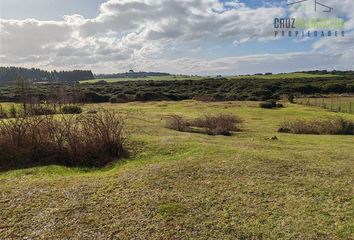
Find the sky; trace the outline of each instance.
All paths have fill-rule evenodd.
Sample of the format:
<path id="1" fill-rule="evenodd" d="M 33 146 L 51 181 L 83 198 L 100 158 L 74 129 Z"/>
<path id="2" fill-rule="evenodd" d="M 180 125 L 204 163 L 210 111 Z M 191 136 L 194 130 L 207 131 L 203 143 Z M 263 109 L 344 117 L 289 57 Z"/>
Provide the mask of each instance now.
<path id="1" fill-rule="evenodd" d="M 309 0 L 290 8 L 286 5 L 297 0 L 109 0 L 0 0 L 0 66 L 11 66 L 34 67 L 50 70 L 92 69 L 94 73 L 112 73 L 123 72 L 133 69 L 137 71 L 156 71 L 180 74 L 215 75 L 227 75 L 250 74 L 261 72 L 288 72 L 320 69 L 335 70 L 354 70 L 354 0 L 318 0 L 319 2 L 332 8 L 331 12 L 324 12 L 325 8 L 319 4 L 314 12 L 314 0 Z M 345 21 L 344 36 L 318 37 L 275 37 L 274 18 L 316 19 L 339 18 Z M 318 29 L 305 29 L 312 32 Z M 329 30 L 342 30 L 334 28 Z"/>

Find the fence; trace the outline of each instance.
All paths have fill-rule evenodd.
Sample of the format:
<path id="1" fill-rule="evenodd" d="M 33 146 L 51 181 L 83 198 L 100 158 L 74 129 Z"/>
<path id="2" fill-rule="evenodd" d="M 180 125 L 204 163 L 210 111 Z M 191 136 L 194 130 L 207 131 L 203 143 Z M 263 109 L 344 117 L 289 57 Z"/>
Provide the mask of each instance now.
<path id="1" fill-rule="evenodd" d="M 296 99 L 296 103 L 304 105 L 311 106 L 320 107 L 331 111 L 338 112 L 342 112 L 347 113 L 354 114 L 354 98 L 353 96 L 347 97 L 339 97 L 334 96 L 330 97 L 301 97 Z"/>

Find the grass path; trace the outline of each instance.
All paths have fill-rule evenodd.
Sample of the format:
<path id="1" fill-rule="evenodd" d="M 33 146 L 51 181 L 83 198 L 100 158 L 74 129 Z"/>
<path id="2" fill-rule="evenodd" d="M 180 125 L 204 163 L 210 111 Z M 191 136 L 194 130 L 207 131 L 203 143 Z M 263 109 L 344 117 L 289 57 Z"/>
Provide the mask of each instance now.
<path id="1" fill-rule="evenodd" d="M 256 239 L 353 239 L 354 198 L 353 184 L 354 136 L 311 136 L 280 134 L 276 132 L 279 122 L 300 117 L 317 118 L 334 114 L 324 110 L 292 105 L 280 110 L 261 109 L 251 102 L 202 103 L 191 101 L 179 102 L 134 103 L 113 105 L 103 104 L 107 108 L 128 113 L 136 119 L 127 123 L 135 133 L 130 142 L 130 148 L 137 149 L 130 159 L 99 170 L 75 169 L 53 166 L 13 171 L 0 174 L 0 239 L 42 238 L 49 239 Z M 244 131 L 230 137 L 214 136 L 177 132 L 163 128 L 163 116 L 174 112 L 192 118 L 202 113 L 231 112 L 239 115 L 245 120 Z M 266 140 L 275 133 L 280 140 Z M 96 104 L 87 108 L 98 108 Z"/>

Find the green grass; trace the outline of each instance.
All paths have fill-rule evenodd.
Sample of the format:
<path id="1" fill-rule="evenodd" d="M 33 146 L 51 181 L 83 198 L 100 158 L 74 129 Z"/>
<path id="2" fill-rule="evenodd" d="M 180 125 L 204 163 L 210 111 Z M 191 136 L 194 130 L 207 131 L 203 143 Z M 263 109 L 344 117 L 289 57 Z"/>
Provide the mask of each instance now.
<path id="1" fill-rule="evenodd" d="M 51 166 L 11 171 L 0 174 L 0 239 L 44 238 L 49 239 L 104 239 L 108 238 L 119 239 L 353 239 L 354 202 L 353 181 L 354 159 L 353 136 L 322 136 L 281 134 L 276 132 L 281 122 L 301 117 L 311 119 L 337 115 L 322 109 L 296 105 L 288 105 L 283 109 L 271 110 L 259 108 L 256 102 L 238 102 L 204 103 L 192 101 L 164 102 L 88 105 L 86 109 L 103 107 L 126 113 L 130 116 L 129 127 L 133 134 L 129 142 L 132 157 L 101 169 L 81 169 Z M 229 137 L 177 132 L 164 128 L 164 116 L 174 113 L 193 118 L 208 113 L 224 112 L 237 114 L 245 120 L 243 131 Z M 268 140 L 272 135 L 277 135 L 278 140 Z M 344 117 L 354 119 L 352 115 L 338 114 Z"/>

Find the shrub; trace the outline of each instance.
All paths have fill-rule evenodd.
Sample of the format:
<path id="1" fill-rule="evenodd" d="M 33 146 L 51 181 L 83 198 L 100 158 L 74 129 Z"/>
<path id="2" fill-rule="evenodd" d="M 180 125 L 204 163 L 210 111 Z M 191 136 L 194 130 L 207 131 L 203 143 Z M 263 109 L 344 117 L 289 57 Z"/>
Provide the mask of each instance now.
<path id="1" fill-rule="evenodd" d="M 276 108 L 283 108 L 284 106 L 284 105 L 280 103 L 276 103 Z"/>
<path id="2" fill-rule="evenodd" d="M 91 92 L 85 92 L 84 94 L 84 98 L 86 102 L 98 103 L 107 102 L 109 101 L 110 96 L 98 94 L 98 93 L 90 91 Z"/>
<path id="3" fill-rule="evenodd" d="M 1 153 L 0 166 L 0 170 L 4 170 L 27 166 L 51 164 L 59 164 L 67 166 L 75 166 L 98 167 L 106 164 L 115 158 L 121 157 L 124 152 L 124 143 L 125 139 L 124 126 L 124 118 L 117 114 L 107 111 L 103 111 L 95 115 L 63 116 L 60 118 L 52 116 L 39 116 L 22 118 L 18 117 L 7 121 L 3 120 L 0 123 L 0 149 Z"/>
<path id="4" fill-rule="evenodd" d="M 189 121 L 178 115 L 170 115 L 167 120 L 166 127 L 172 129 L 179 131 L 206 133 L 210 135 L 219 135 L 230 136 L 232 131 L 237 131 L 241 130 L 240 126 L 243 121 L 239 117 L 229 114 L 220 114 L 218 115 L 206 115 L 202 117 Z"/>
<path id="5" fill-rule="evenodd" d="M 307 120 L 299 119 L 294 121 L 286 122 L 282 124 L 278 131 L 283 133 L 306 134 L 329 135 L 354 135 L 354 122 L 340 117 L 332 118 L 320 120 Z"/>
<path id="6" fill-rule="evenodd" d="M 29 111 L 29 115 L 33 116 L 46 115 L 51 115 L 56 114 L 56 111 L 53 109 L 47 106 L 40 105 L 38 106 L 32 106 Z"/>
<path id="7" fill-rule="evenodd" d="M 276 102 L 273 100 L 267 100 L 269 101 L 262 102 L 258 105 L 262 108 L 266 108 L 269 109 L 277 107 L 276 106 Z"/>
<path id="8" fill-rule="evenodd" d="M 167 128 L 172 129 L 178 131 L 187 131 L 188 127 L 189 129 L 189 124 L 187 120 L 186 120 L 182 117 L 178 115 L 172 114 L 174 115 L 170 115 L 167 117 L 166 126 Z"/>
<path id="9" fill-rule="evenodd" d="M 82 108 L 80 106 L 74 105 L 68 105 L 63 107 L 62 106 L 61 112 L 64 114 L 81 114 L 82 112 Z"/>
<path id="10" fill-rule="evenodd" d="M 262 102 L 258 105 L 262 108 L 272 109 L 273 108 L 283 108 L 284 106 L 284 105 L 273 100 L 267 100 L 269 101 Z"/>
<path id="11" fill-rule="evenodd" d="M 124 94 L 117 94 L 119 95 L 112 96 L 109 101 L 111 102 L 109 103 L 124 103 L 128 101 L 127 99 L 128 99 L 126 95 Z"/>
<path id="12" fill-rule="evenodd" d="M 202 95 L 198 96 L 194 96 L 193 99 L 193 100 L 205 102 L 211 102 L 215 101 L 215 100 L 214 96 L 211 96 Z"/>
<path id="13" fill-rule="evenodd" d="M 118 98 L 116 96 L 112 96 L 109 100 L 110 103 L 117 103 L 118 102 Z"/>
<path id="14" fill-rule="evenodd" d="M 205 128 L 207 130 L 207 134 L 212 135 L 223 135 L 227 136 L 231 135 L 231 131 L 239 131 L 240 129 L 239 125 L 243 122 L 240 118 L 234 115 L 228 114 L 221 114 L 217 115 L 206 115 L 203 117 L 195 119 L 191 124 L 193 126 L 201 128 Z"/>

